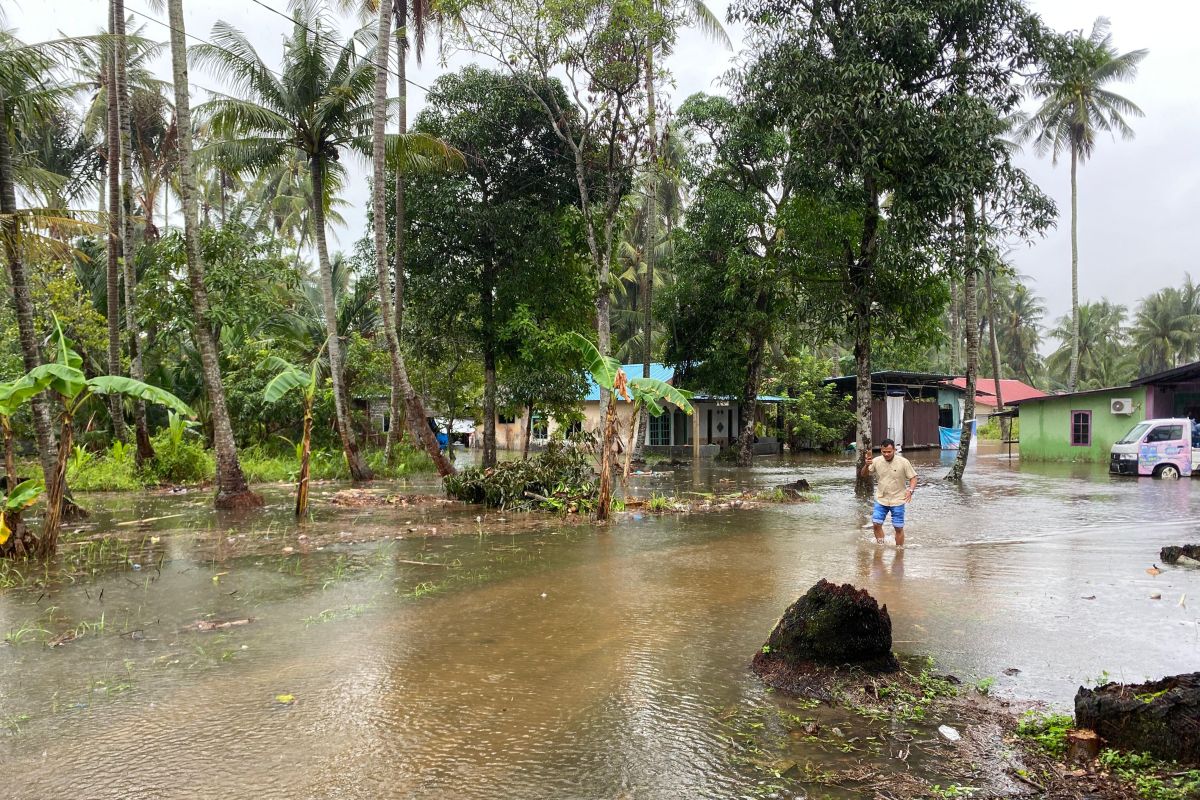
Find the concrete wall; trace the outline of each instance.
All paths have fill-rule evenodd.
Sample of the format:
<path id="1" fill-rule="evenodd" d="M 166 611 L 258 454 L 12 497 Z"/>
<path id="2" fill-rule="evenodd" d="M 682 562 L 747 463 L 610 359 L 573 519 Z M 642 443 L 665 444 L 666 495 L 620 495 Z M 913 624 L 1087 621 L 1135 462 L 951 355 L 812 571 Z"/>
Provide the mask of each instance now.
<path id="1" fill-rule="evenodd" d="M 1047 399 L 1026 401 L 1020 404 L 1020 452 L 1023 459 L 1047 461 L 1085 461 L 1108 462 L 1111 446 L 1137 423 L 1147 418 L 1147 390 L 1141 387 L 1110 390 L 1081 396 L 1052 397 Z M 1092 411 L 1091 446 L 1071 446 L 1072 411 Z M 1115 415 L 1110 412 L 1110 401 L 1115 398 L 1130 398 L 1133 402 L 1134 413 L 1130 415 Z"/>

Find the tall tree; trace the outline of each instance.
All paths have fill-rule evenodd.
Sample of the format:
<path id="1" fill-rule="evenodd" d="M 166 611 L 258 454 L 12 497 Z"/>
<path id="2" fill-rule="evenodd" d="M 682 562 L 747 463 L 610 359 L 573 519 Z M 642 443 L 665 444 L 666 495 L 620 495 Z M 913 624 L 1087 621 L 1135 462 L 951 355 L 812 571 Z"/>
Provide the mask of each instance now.
<path id="1" fill-rule="evenodd" d="M 215 338 L 213 334 L 199 246 L 199 221 L 196 203 L 195 160 L 192 144 L 192 125 L 188 83 L 187 53 L 182 0 L 168 0 L 173 82 L 178 130 L 179 156 L 179 193 L 182 205 L 188 281 L 191 291 L 194 320 L 193 334 L 200 356 L 205 386 L 209 401 L 216 455 L 217 508 L 252 507 L 262 505 L 262 497 L 249 490 L 239 462 L 228 411 Z"/>
<path id="2" fill-rule="evenodd" d="M 1041 104 L 1023 128 L 1024 136 L 1033 139 L 1035 151 L 1041 154 L 1049 153 L 1054 163 L 1065 150 L 1070 153 L 1071 205 L 1071 249 L 1072 319 L 1071 353 L 1067 385 L 1068 391 L 1075 391 L 1078 381 L 1080 357 L 1080 319 L 1078 293 L 1078 197 L 1077 170 L 1079 163 L 1090 158 L 1094 152 L 1097 134 L 1111 131 L 1129 140 L 1135 135 L 1125 117 L 1139 117 L 1144 114 L 1133 102 L 1107 88 L 1110 83 L 1131 80 L 1136 76 L 1138 66 L 1149 52 L 1144 49 L 1119 54 L 1113 43 L 1108 18 L 1098 17 L 1088 37 L 1077 31 L 1063 36 L 1048 60 L 1043 73 L 1032 84 L 1032 92 L 1041 99 Z"/>
<path id="3" fill-rule="evenodd" d="M 65 94 L 47 81 L 53 70 L 57 53 L 51 48 L 23 44 L 6 32 L 0 31 L 0 234 L 11 287 L 23 364 L 28 373 L 43 363 L 43 356 L 35 323 L 34 307 L 27 265 L 25 261 L 22 225 L 16 198 L 17 168 L 13 152 L 13 143 L 23 122 L 52 116 Z M 53 430 L 49 399 L 40 394 L 32 399 L 33 418 L 45 485 L 53 486 L 57 472 L 58 450 Z M 82 513 L 72 503 L 67 513 Z M 65 486 L 63 495 L 70 496 Z"/>
<path id="4" fill-rule="evenodd" d="M 526 78 L 472 67 L 438 78 L 427 95 L 426 107 L 416 121 L 416 130 L 444 141 L 464 154 L 467 166 L 460 172 L 426 176 L 410 188 L 407 201 L 414 214 L 409 239 L 409 272 L 413 290 L 424 295 L 420 317 L 451 325 L 463 309 L 470 317 L 462 332 L 472 339 L 482 357 L 484 380 L 483 414 L 484 422 L 483 465 L 493 467 L 497 458 L 495 423 L 499 375 L 516 356 L 526 335 L 505 333 L 523 312 L 548 333 L 585 325 L 587 302 L 581 310 L 581 296 L 593 293 L 574 202 L 577 191 L 570 156 L 550 125 L 539 103 L 525 90 Z M 566 93 L 557 81 L 541 90 L 566 108 Z M 552 292 L 531 292 L 529 287 L 555 287 Z"/>
<path id="5" fill-rule="evenodd" d="M 108 335 L 107 372 L 111 375 L 122 375 L 120 335 L 121 329 L 120 306 L 120 287 L 122 231 L 121 220 L 121 156 L 119 94 L 117 83 L 117 61 L 118 57 L 117 34 L 117 0 L 109 0 L 109 33 L 112 38 L 104 45 L 106 54 L 105 63 L 107 92 L 105 140 L 107 145 L 108 208 L 107 277 L 107 307 L 106 311 Z M 127 439 L 127 429 L 123 414 L 123 397 L 113 394 L 107 398 L 114 436 L 121 441 Z"/>
<path id="6" fill-rule="evenodd" d="M 218 160 L 232 170 L 255 174 L 285 158 L 289 149 L 297 149 L 307 158 L 312 186 L 314 227 L 338 434 L 353 481 L 369 480 L 374 476 L 362 455 L 350 417 L 349 398 L 344 385 L 343 356 L 330 269 L 325 220 L 329 174 L 342 171 L 338 162 L 339 151 L 356 144 L 360 151 L 370 145 L 375 70 L 369 58 L 355 52 L 355 43 L 339 41 L 315 1 L 295 6 L 292 33 L 285 45 L 280 78 L 270 71 L 244 34 L 224 21 L 214 24 L 212 42 L 195 45 L 192 52 L 197 61 L 208 65 L 244 97 L 220 96 L 201 107 L 217 138 L 213 146 Z"/>
<path id="7" fill-rule="evenodd" d="M 819 159 L 812 165 L 816 182 L 831 188 L 831 199 L 859 218 L 855 236 L 842 239 L 844 280 L 836 293 L 844 307 L 854 345 L 858 428 L 855 436 L 860 459 L 868 459 L 872 450 L 871 342 L 878 323 L 907 327 L 928 311 L 926 297 L 943 292 L 932 254 L 947 247 L 945 219 L 986 186 L 995 166 L 994 113 L 1011 111 L 1019 99 L 1015 77 L 1035 60 L 1040 25 L 1019 0 L 996 0 L 967 4 L 946 0 L 907 0 L 886 4 L 863 0 L 831 3 L 783 0 L 739 0 L 731 6 L 731 20 L 748 23 L 753 55 L 748 66 L 750 97 L 767 114 L 792 129 L 793 138 Z"/>
<path id="8" fill-rule="evenodd" d="M 531 0 L 491 0 L 469 4 L 463 15 L 467 49 L 490 59 L 524 82 L 526 90 L 537 102 L 572 159 L 588 252 L 596 282 L 595 301 L 598 352 L 607 357 L 611 350 L 611 281 L 617 219 L 630 178 L 645 153 L 638 144 L 644 135 L 646 115 L 643 73 L 648 43 L 668 40 L 669 29 L 663 15 L 652 0 L 628 0 L 615 4 L 602 0 L 588 0 L 567 4 L 547 4 Z M 597 518 L 608 519 L 616 429 L 605 424 L 601 433 L 600 483 Z M 540 93 L 557 76 L 567 84 L 570 107 L 564 106 L 553 92 Z M 601 386 L 601 408 L 612 405 L 611 392 Z"/>
<path id="9" fill-rule="evenodd" d="M 406 410 L 405 417 L 414 442 L 421 442 L 443 477 L 455 472 L 453 464 L 441 451 L 435 436 L 426 421 L 426 412 L 420 399 L 411 384 L 401 348 L 398 331 L 394 324 L 387 255 L 387 239 L 385 202 L 386 188 L 386 147 L 385 134 L 387 111 L 388 54 L 391 37 L 392 7 L 388 0 L 379 3 L 379 29 L 375 55 L 374 108 L 372 122 L 373 204 L 375 262 L 382 323 L 391 361 L 393 380 L 392 384 L 393 394 L 400 393 L 404 398 Z M 389 436 L 399 418 L 393 415 Z M 397 174 L 405 172 L 403 166 L 397 166 Z"/>
<path id="10" fill-rule="evenodd" d="M 134 266 L 136 255 L 133 222 L 132 116 L 130 87 L 127 78 L 127 63 L 130 50 L 126 33 L 126 24 L 123 0 L 112 0 L 116 39 L 114 43 L 115 85 L 118 109 L 121 185 L 121 254 L 123 265 L 126 334 L 128 338 L 131 367 L 130 374 L 135 380 L 145 382 L 142 354 L 142 346 L 136 310 L 136 271 Z M 154 452 L 147 425 L 145 400 L 133 398 L 135 427 L 136 457 L 140 464 L 153 458 Z"/>

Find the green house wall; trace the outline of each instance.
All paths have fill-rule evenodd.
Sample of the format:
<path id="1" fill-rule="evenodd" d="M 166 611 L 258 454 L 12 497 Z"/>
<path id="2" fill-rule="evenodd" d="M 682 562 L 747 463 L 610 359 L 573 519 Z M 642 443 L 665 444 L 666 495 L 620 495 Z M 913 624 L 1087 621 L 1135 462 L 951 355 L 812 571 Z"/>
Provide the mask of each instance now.
<path id="1" fill-rule="evenodd" d="M 1146 389 L 1142 387 L 1109 390 L 1083 396 L 1055 397 L 1026 401 L 1020 405 L 1020 452 L 1023 459 L 1046 461 L 1085 461 L 1108 462 L 1111 446 L 1137 423 L 1146 419 Z M 1071 446 L 1071 413 L 1080 410 L 1092 411 L 1092 433 L 1090 446 Z M 1116 398 L 1130 398 L 1133 402 L 1134 413 L 1130 415 L 1115 415 L 1110 412 L 1110 401 Z"/>

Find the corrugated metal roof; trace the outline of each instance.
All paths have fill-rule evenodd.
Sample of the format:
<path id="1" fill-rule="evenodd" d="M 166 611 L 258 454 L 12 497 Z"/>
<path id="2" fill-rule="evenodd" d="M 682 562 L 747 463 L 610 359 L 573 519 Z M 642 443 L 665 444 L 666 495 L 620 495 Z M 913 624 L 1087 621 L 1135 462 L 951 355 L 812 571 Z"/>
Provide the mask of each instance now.
<path id="1" fill-rule="evenodd" d="M 1045 396 L 1043 392 L 1016 379 L 1001 379 L 1001 389 L 1004 401 L 1006 405 L 1028 399 Z M 976 403 L 991 407 L 995 407 L 994 378 L 977 377 L 976 392 Z M 965 392 L 966 386 L 966 377 L 957 377 L 947 383 Z"/>
<path id="2" fill-rule="evenodd" d="M 674 370 L 664 364 L 652 362 L 650 366 L 650 377 L 666 382 L 672 382 L 674 375 Z M 600 398 L 600 387 L 588 376 L 588 390 L 583 402 L 598 402 Z M 642 377 L 643 371 L 643 363 L 621 365 L 628 377 L 633 378 Z"/>

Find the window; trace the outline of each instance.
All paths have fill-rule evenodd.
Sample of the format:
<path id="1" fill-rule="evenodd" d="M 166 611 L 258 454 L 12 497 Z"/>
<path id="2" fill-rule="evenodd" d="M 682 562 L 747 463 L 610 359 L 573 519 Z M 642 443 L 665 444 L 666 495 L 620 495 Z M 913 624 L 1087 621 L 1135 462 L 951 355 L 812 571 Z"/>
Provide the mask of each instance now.
<path id="1" fill-rule="evenodd" d="M 1183 439 L 1183 428 L 1179 425 L 1170 425 L 1168 426 L 1160 426 L 1153 429 L 1145 439 L 1146 443 L 1152 443 L 1172 441 L 1177 441 Z"/>
<path id="2" fill-rule="evenodd" d="M 502 413 L 497 414 L 498 420 L 498 424 L 504 425 L 505 424 L 513 424 L 517 421 L 515 415 Z"/>
<path id="3" fill-rule="evenodd" d="M 1071 445 L 1087 447 L 1091 445 L 1091 411 L 1072 411 L 1071 436 Z"/>
<path id="4" fill-rule="evenodd" d="M 653 446 L 665 446 L 671 444 L 670 434 L 671 432 L 671 415 L 667 413 L 663 413 L 656 417 L 650 416 L 649 433 L 649 444 Z"/>

